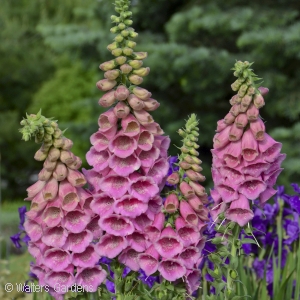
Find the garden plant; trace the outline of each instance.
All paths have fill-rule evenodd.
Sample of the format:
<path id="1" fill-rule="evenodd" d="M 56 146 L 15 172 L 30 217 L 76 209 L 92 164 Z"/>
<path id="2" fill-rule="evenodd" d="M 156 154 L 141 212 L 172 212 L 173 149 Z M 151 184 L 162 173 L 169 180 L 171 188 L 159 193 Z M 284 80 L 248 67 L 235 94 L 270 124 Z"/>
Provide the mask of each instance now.
<path id="1" fill-rule="evenodd" d="M 229 113 L 218 121 L 215 135 L 211 137 L 213 189 L 206 188 L 200 149 L 201 139 L 201 111 L 191 112 L 177 132 L 182 139 L 177 156 L 170 156 L 168 152 L 171 140 L 151 114 L 161 106 L 151 92 L 141 86 L 151 69 L 144 64 L 148 52 L 135 52 L 137 32 L 133 29 L 132 13 L 129 0 L 116 0 L 114 4 L 117 15 L 110 16 L 113 26 L 110 31 L 115 35 L 114 41 L 106 47 L 112 54 L 111 60 L 101 63 L 99 67 L 104 73 L 104 79 L 99 80 L 95 86 L 103 93 L 98 103 L 105 111 L 97 118 L 98 130 L 90 136 L 91 147 L 85 156 L 90 168 L 81 168 L 83 160 L 72 152 L 73 143 L 64 129 L 59 127 L 57 120 L 43 116 L 41 110 L 36 114 L 25 114 L 20 131 L 25 142 L 34 139 L 41 147 L 33 157 L 43 165 L 35 183 L 26 189 L 30 208 L 20 207 L 20 231 L 10 238 L 18 249 L 24 242 L 34 260 L 30 267 L 30 277 L 23 287 L 24 292 L 33 292 L 37 300 L 42 294 L 55 299 L 177 300 L 194 299 L 208 300 L 269 299 L 300 299 L 300 284 L 297 278 L 300 271 L 299 233 L 300 187 L 293 183 L 294 195 L 288 195 L 282 186 L 276 187 L 277 178 L 283 170 L 281 165 L 287 155 L 282 152 L 282 144 L 273 139 L 266 131 L 265 121 L 260 109 L 267 105 L 268 90 L 252 69 L 253 63 L 237 60 L 232 70 L 236 79 L 230 87 L 234 93 L 229 101 Z M 33 290 L 35 285 L 42 287 L 40 291 Z"/>

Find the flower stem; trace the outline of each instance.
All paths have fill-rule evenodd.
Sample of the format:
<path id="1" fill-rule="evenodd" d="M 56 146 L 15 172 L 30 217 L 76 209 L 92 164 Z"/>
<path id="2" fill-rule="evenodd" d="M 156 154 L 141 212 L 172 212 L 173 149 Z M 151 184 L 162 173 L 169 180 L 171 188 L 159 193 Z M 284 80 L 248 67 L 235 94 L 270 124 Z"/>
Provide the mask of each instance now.
<path id="1" fill-rule="evenodd" d="M 239 236 L 240 231 L 240 227 L 236 224 L 233 230 L 233 237 L 231 247 L 231 255 L 230 259 L 235 259 L 236 255 L 237 257 L 237 252 L 238 248 L 235 243 Z M 236 289 L 234 280 L 231 276 L 231 272 L 233 270 L 229 267 L 228 266 L 227 277 L 227 290 L 229 293 L 230 295 L 231 291 L 232 291 L 234 294 Z M 226 295 L 225 294 L 226 300 L 227 300 L 231 298 Z"/>

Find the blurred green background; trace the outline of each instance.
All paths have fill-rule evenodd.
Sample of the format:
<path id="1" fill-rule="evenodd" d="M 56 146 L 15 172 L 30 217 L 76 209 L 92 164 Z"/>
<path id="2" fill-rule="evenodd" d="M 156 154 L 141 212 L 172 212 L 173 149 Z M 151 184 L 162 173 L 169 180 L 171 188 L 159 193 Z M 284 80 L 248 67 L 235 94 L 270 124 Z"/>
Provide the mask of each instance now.
<path id="1" fill-rule="evenodd" d="M 230 108 L 229 100 L 234 94 L 229 85 L 235 80 L 231 70 L 236 60 L 254 61 L 253 69 L 264 80 L 263 85 L 269 88 L 270 92 L 266 98 L 266 105 L 261 111 L 268 132 L 283 143 L 283 151 L 289 155 L 283 165 L 285 169 L 277 183 L 287 185 L 292 182 L 300 183 L 300 1 L 284 0 L 225 0 L 132 0 L 134 27 L 139 34 L 137 51 L 147 51 L 149 55 L 144 64 L 152 69 L 143 84 L 161 104 L 160 108 L 152 114 L 172 140 L 171 154 L 176 155 L 176 146 L 181 144 L 176 131 L 182 126 L 188 114 L 196 113 L 200 119 L 200 157 L 203 161 L 204 173 L 208 179 L 207 186 L 211 186 L 210 170 L 212 141 L 217 121 L 225 116 Z M 17 232 L 18 221 L 17 207 L 26 195 L 25 189 L 34 182 L 42 164 L 33 160 L 33 156 L 39 146 L 32 142 L 24 143 L 18 130 L 20 121 L 26 112 L 35 114 L 41 108 L 44 115 L 59 120 L 60 128 L 68 128 L 66 135 L 74 141 L 74 153 L 83 159 L 90 146 L 89 136 L 98 129 L 97 119 L 103 109 L 96 104 L 102 93 L 94 87 L 96 82 L 104 77 L 98 68 L 99 64 L 112 58 L 106 47 L 114 37 L 109 30 L 112 25 L 109 17 L 114 13 L 112 0 L 1 0 L 0 19 L 0 135 L 2 212 L 0 218 L 2 234 L 8 235 Z M 3 249 L 2 256 L 6 253 Z"/>

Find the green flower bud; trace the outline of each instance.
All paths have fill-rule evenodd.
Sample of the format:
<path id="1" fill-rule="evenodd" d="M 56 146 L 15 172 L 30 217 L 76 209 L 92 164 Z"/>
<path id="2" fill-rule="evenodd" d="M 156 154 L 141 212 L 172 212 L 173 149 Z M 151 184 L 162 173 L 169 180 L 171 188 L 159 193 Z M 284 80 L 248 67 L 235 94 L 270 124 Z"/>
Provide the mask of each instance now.
<path id="1" fill-rule="evenodd" d="M 132 16 L 132 12 L 131 11 L 127 11 L 126 13 L 126 17 L 131 17 Z"/>
<path id="2" fill-rule="evenodd" d="M 20 124 L 20 125 L 24 126 L 27 125 L 27 121 L 25 119 L 21 121 Z"/>
<path id="3" fill-rule="evenodd" d="M 133 71 L 133 74 L 135 74 L 143 77 L 148 75 L 150 71 L 150 68 L 148 67 L 144 68 L 141 68 Z"/>
<path id="4" fill-rule="evenodd" d="M 126 27 L 127 26 L 123 23 L 120 23 L 118 26 L 118 27 L 120 30 L 124 30 Z"/>
<path id="5" fill-rule="evenodd" d="M 199 152 L 194 149 L 190 149 L 189 152 L 190 154 L 195 156 L 199 156 Z"/>
<path id="6" fill-rule="evenodd" d="M 143 64 L 143 61 L 139 60 L 131 60 L 128 62 L 131 67 L 135 69 L 139 69 Z"/>
<path id="7" fill-rule="evenodd" d="M 55 130 L 53 134 L 53 137 L 56 138 L 61 138 L 62 136 L 62 131 L 58 128 L 56 129 Z"/>
<path id="8" fill-rule="evenodd" d="M 196 137 L 200 135 L 199 134 L 196 130 L 193 130 L 191 133 L 192 135 Z M 198 142 L 198 139 L 197 140 Z"/>
<path id="9" fill-rule="evenodd" d="M 138 33 L 131 31 L 130 30 L 129 36 L 132 38 L 136 38 L 138 35 Z"/>
<path id="10" fill-rule="evenodd" d="M 110 52 L 111 51 L 118 48 L 118 43 L 116 42 L 114 42 L 110 44 L 107 46 L 107 48 Z"/>
<path id="11" fill-rule="evenodd" d="M 124 49 L 122 50 L 124 54 L 124 55 L 129 56 L 131 56 L 133 52 L 134 51 L 130 48 L 128 47 L 124 47 L 126 48 L 122 48 Z"/>
<path id="12" fill-rule="evenodd" d="M 117 56 L 118 56 L 122 55 L 122 51 L 123 52 L 121 48 L 116 48 L 118 49 L 115 49 L 111 51 L 112 55 Z"/>
<path id="13" fill-rule="evenodd" d="M 133 24 L 133 21 L 128 19 L 129 20 L 125 20 L 124 23 L 125 25 L 130 26 Z"/>
<path id="14" fill-rule="evenodd" d="M 212 239 L 211 242 L 211 243 L 216 244 L 220 244 L 225 241 L 225 239 L 221 237 L 216 237 Z"/>
<path id="15" fill-rule="evenodd" d="M 110 32 L 115 34 L 116 33 L 120 30 L 119 29 L 116 25 L 114 28 L 113 26 L 110 30 Z"/>
<path id="16" fill-rule="evenodd" d="M 126 46 L 130 48 L 134 48 L 136 45 L 137 44 L 133 41 L 127 40 L 126 42 Z"/>
<path id="17" fill-rule="evenodd" d="M 44 128 L 43 132 L 44 131 L 48 134 L 52 135 L 54 132 L 54 128 L 50 126 L 44 127 Z"/>
<path id="18" fill-rule="evenodd" d="M 130 75 L 128 79 L 129 79 L 129 80 L 132 84 L 137 85 L 141 84 L 143 82 L 143 78 L 137 75 Z"/>
<path id="19" fill-rule="evenodd" d="M 129 36 L 129 33 L 131 33 L 127 30 L 122 30 L 121 33 L 122 36 L 125 37 Z"/>
<path id="20" fill-rule="evenodd" d="M 210 254 L 209 257 L 210 261 L 212 261 L 212 262 L 217 264 L 221 264 L 222 260 L 221 259 L 218 255 L 214 254 Z"/>
<path id="21" fill-rule="evenodd" d="M 178 133 L 179 135 L 183 137 L 186 137 L 186 134 L 184 130 L 180 129 L 179 128 Z"/>
<path id="22" fill-rule="evenodd" d="M 248 88 L 249 87 L 245 84 L 242 84 L 240 87 L 238 92 L 238 96 L 242 98 L 246 93 Z"/>
<path id="23" fill-rule="evenodd" d="M 129 6 L 128 5 L 124 5 L 123 7 L 123 11 L 124 9 L 125 11 L 129 9 Z"/>
<path id="24" fill-rule="evenodd" d="M 148 57 L 146 56 L 148 55 L 147 52 L 133 52 L 133 55 L 135 59 L 142 60 Z"/>
<path id="25" fill-rule="evenodd" d="M 114 22 L 117 17 L 118 16 L 113 15 L 110 17 L 113 22 Z"/>
<path id="26" fill-rule="evenodd" d="M 230 262 L 229 264 L 230 268 L 235 269 L 238 267 L 238 257 L 236 256 L 231 256 L 230 258 Z"/>
<path id="27" fill-rule="evenodd" d="M 181 152 L 185 153 L 189 153 L 189 151 L 190 151 L 187 147 L 183 146 L 179 149 L 181 149 Z"/>
<path id="28" fill-rule="evenodd" d="M 123 12 L 120 14 L 121 18 L 125 19 L 127 16 L 126 12 Z"/>
<path id="29" fill-rule="evenodd" d="M 238 277 L 238 273 L 234 270 L 230 270 L 229 275 L 230 273 L 230 277 L 233 279 L 236 279 Z"/>
<path id="30" fill-rule="evenodd" d="M 193 145 L 194 143 L 188 140 L 184 142 L 185 145 L 189 147 L 193 147 Z"/>
<path id="31" fill-rule="evenodd" d="M 115 41 L 119 43 L 123 41 L 123 39 L 124 39 L 122 35 L 117 35 L 114 39 Z"/>
<path id="32" fill-rule="evenodd" d="M 124 56 L 120 56 L 116 58 L 115 61 L 118 65 L 122 65 L 126 62 L 127 58 Z"/>

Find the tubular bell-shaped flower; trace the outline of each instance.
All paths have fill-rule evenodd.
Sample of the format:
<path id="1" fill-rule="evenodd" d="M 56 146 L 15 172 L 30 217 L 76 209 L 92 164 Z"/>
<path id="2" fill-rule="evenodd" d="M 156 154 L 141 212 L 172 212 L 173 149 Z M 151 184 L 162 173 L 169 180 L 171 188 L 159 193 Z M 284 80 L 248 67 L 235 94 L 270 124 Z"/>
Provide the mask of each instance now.
<path id="1" fill-rule="evenodd" d="M 26 214 L 24 228 L 31 240 L 29 244 L 29 252 L 35 257 L 36 261 L 31 267 L 31 271 L 37 276 L 40 285 L 48 285 L 51 289 L 50 293 L 57 299 L 61 298 L 73 284 L 81 285 L 83 274 L 92 272 L 91 270 L 99 259 L 99 255 L 92 244 L 95 235 L 98 239 L 103 233 L 93 225 L 95 215 L 90 208 L 90 204 L 93 200 L 92 195 L 81 188 L 86 182 L 84 175 L 77 170 L 81 164 L 81 160 L 71 152 L 72 142 L 64 137 L 56 122 L 41 116 L 40 112 L 36 115 L 30 115 L 20 123 L 24 126 L 21 130 L 25 142 L 34 136 L 37 143 L 43 143 L 41 148 L 35 156 L 40 161 L 45 160 L 44 168 L 50 175 L 40 176 L 40 180 L 27 189 L 28 195 L 27 200 L 31 201 L 31 208 Z M 93 270 L 94 274 L 102 274 L 97 280 L 98 285 L 106 278 L 105 270 Z M 58 293 L 54 292 L 56 283 L 62 284 L 66 287 Z M 38 153 L 43 152 L 43 157 Z M 36 270 L 44 270 L 42 272 Z"/>

